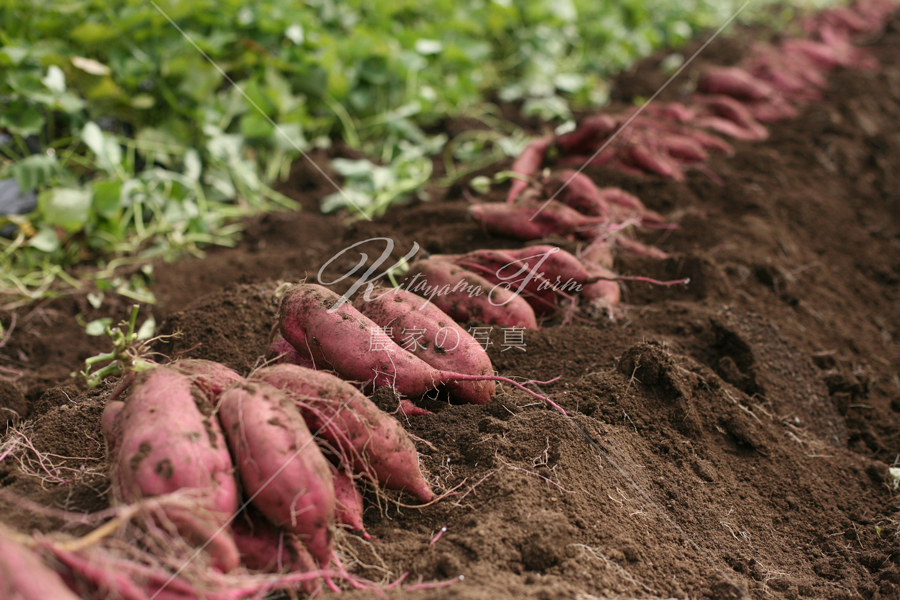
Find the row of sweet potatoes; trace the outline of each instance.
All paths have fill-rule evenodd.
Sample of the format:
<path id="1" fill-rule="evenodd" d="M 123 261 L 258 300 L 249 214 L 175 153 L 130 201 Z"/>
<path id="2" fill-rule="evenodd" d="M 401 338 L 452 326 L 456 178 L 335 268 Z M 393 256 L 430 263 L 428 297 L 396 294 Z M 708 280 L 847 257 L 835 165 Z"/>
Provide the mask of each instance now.
<path id="1" fill-rule="evenodd" d="M 696 168 L 717 179 L 705 166 L 710 152 L 730 154 L 733 148 L 720 135 L 739 140 L 763 140 L 769 135 L 765 124 L 796 116 L 799 108 L 820 98 L 827 85 L 825 75 L 836 67 L 873 68 L 878 64 L 865 50 L 854 45 L 853 41 L 880 31 L 898 8 L 892 0 L 856 0 L 851 5 L 824 10 L 804 20 L 805 38 L 784 38 L 777 43 L 757 42 L 739 64 L 732 66 L 708 66 L 702 69 L 696 81 L 696 93 L 685 102 L 655 102 L 613 114 L 598 114 L 583 119 L 573 131 L 561 135 L 540 137 L 527 147 L 513 165 L 512 170 L 520 176 L 511 186 L 507 201 L 517 201 L 553 150 L 557 154 L 556 167 L 582 169 L 585 165 L 606 166 L 633 173 L 651 173 L 679 181 L 685 179 L 685 168 Z M 556 198 L 558 186 L 549 197 Z"/>

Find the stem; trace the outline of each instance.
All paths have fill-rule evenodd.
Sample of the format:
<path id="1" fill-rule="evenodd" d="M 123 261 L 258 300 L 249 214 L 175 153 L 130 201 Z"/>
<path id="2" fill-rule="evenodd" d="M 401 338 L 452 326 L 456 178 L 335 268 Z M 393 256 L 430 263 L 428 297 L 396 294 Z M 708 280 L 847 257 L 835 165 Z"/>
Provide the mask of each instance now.
<path id="1" fill-rule="evenodd" d="M 133 341 L 135 336 L 134 332 L 136 324 L 137 317 L 139 309 L 139 305 L 135 304 L 132 307 L 132 309 L 128 325 L 128 331 L 126 335 L 126 342 L 129 343 Z"/>

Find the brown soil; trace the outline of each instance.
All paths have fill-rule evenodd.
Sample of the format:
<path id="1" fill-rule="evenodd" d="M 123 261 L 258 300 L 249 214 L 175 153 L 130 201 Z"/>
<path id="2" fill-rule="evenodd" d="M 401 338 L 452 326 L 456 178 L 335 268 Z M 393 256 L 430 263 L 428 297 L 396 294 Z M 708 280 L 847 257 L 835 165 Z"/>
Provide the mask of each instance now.
<path id="1" fill-rule="evenodd" d="M 527 598 L 900 598 L 900 502 L 887 472 L 900 453 L 900 21 L 896 21 L 871 48 L 883 64 L 879 71 L 838 71 L 826 100 L 808 108 L 798 119 L 773 126 L 766 143 L 738 143 L 736 156 L 711 161 L 723 186 L 696 172 L 684 184 L 604 170 L 589 171 L 596 181 L 633 191 L 652 208 L 681 220 L 681 229 L 641 236 L 673 254 L 664 262 L 617 256 L 618 271 L 667 279 L 691 277 L 688 287 L 662 288 L 630 283 L 625 290 L 626 315 L 618 320 L 583 321 L 526 332 L 526 350 L 507 349 L 496 330 L 488 351 L 499 374 L 560 381 L 544 388 L 570 412 L 568 418 L 506 387 L 485 407 L 450 405 L 438 398 L 427 402 L 435 415 L 411 418 L 405 424 L 420 439 L 421 463 L 435 489 L 457 493 L 426 509 L 370 505 L 364 517 L 374 544 L 346 534 L 340 543 L 363 563 L 358 573 L 374 579 L 409 571 L 408 582 L 466 579 L 446 588 L 417 592 L 390 590 L 388 598 Z M 466 218 L 467 201 L 459 184 L 435 201 L 392 209 L 382 220 L 351 224 L 315 211 L 318 199 L 332 190 L 316 171 L 300 161 L 284 189 L 307 208 L 296 214 L 270 214 L 251 221 L 240 247 L 156 267 L 152 287 L 162 334 L 180 330 L 184 335 L 156 349 L 170 357 L 210 357 L 246 373 L 258 361 L 274 318 L 276 283 L 315 277 L 327 260 L 357 240 L 392 237 L 397 259 L 416 242 L 429 253 L 518 245 L 515 241 L 489 236 Z M 75 296 L 19 312 L 13 333 L 0 351 L 0 366 L 23 372 L 16 384 L 0 382 L 0 413 L 50 459 L 42 465 L 31 450 L 16 451 L 0 463 L 0 488 L 54 508 L 92 512 L 107 506 L 104 450 L 97 418 L 116 381 L 90 392 L 68 374 L 105 347 L 102 339 L 86 337 L 75 319 L 127 314 L 126 302 L 95 310 Z M 0 521 L 21 530 L 53 530 L 62 522 L 0 497 Z M 661 79 L 651 61 L 621 79 L 618 97 L 652 94 Z M 333 280 L 359 259 L 349 252 L 326 268 L 322 279 Z M 723 63 L 733 61 L 733 41 L 711 46 L 705 57 Z M 2 441 L 25 439 L 10 430 Z M 14 315 L 0 313 L 7 328 Z M 376 597 L 355 591 L 350 598 Z"/>

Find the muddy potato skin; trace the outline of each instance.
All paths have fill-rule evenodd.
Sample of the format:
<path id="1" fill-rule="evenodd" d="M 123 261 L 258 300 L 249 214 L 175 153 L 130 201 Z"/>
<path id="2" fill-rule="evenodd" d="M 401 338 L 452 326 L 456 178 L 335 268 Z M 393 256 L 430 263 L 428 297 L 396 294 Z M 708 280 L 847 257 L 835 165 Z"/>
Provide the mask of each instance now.
<path id="1" fill-rule="evenodd" d="M 124 405 L 111 402 L 101 422 L 111 449 L 111 492 L 115 503 L 132 503 L 142 498 L 158 496 L 182 490 L 194 490 L 198 498 L 198 510 L 179 508 L 166 508 L 166 516 L 191 543 L 203 544 L 211 540 L 207 548 L 217 568 L 226 571 L 238 567 L 239 555 L 226 525 L 238 507 L 238 493 L 233 464 L 219 424 L 205 395 L 197 388 L 192 386 L 189 378 L 168 367 L 158 367 L 137 376 L 132 393 Z"/>

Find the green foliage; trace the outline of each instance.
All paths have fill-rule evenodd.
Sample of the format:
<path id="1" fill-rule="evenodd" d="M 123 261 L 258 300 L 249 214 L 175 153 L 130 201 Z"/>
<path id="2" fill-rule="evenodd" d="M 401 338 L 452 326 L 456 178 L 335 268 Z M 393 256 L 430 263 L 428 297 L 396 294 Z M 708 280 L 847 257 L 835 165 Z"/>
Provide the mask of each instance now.
<path id="1" fill-rule="evenodd" d="M 346 193 L 325 198 L 325 209 L 359 206 L 367 216 L 380 213 L 388 204 L 411 197 L 431 175 L 431 159 L 445 140 L 422 132 L 442 118 L 477 111 L 489 94 L 524 103 L 524 112 L 559 121 L 569 118 L 572 105 L 602 104 L 607 99 L 606 76 L 663 46 L 677 47 L 702 29 L 719 26 L 741 3 L 735 0 L 433 0 L 257 0 L 0 0 L 0 177 L 15 177 L 23 190 L 38 190 L 39 206 L 31 216 L 0 219 L 21 225 L 16 240 L 0 239 L 0 291 L 34 296 L 48 291 L 47 276 L 64 276 L 55 265 L 138 256 L 170 256 L 211 243 L 233 244 L 236 218 L 258 211 L 295 205 L 270 187 L 302 152 L 338 136 L 372 160 L 334 165 L 347 177 Z M 496 159 L 498 144 L 517 145 L 521 139 L 469 139 L 446 154 L 449 175 L 464 172 L 455 165 L 467 151 L 475 163 L 489 152 Z M 765 2 L 753 2 L 754 16 L 781 17 L 762 8 Z"/>

